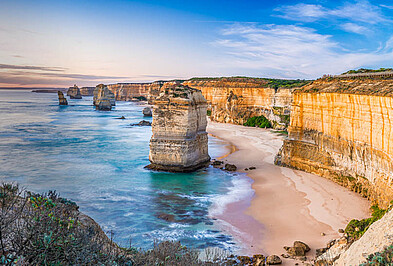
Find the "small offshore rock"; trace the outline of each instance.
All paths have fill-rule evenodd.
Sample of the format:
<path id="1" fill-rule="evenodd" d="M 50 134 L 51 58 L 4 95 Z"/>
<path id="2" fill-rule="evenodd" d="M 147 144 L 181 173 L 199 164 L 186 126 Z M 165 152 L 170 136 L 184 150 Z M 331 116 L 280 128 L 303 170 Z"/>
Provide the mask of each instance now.
<path id="1" fill-rule="evenodd" d="M 225 170 L 230 171 L 236 171 L 237 169 L 236 165 L 232 164 L 227 164 L 229 163 L 225 164 Z"/>
<path id="2" fill-rule="evenodd" d="M 109 100 L 105 99 L 104 99 L 99 102 L 99 103 L 96 107 L 97 110 L 104 111 L 111 111 L 112 107 L 112 106 Z"/>
<path id="3" fill-rule="evenodd" d="M 306 252 L 310 251 L 310 247 L 306 244 L 303 242 L 299 241 L 295 241 L 293 245 L 295 247 L 299 247 L 304 248 L 305 253 Z"/>
<path id="4" fill-rule="evenodd" d="M 338 232 L 340 233 L 344 233 L 344 230 L 343 229 L 339 229 Z M 356 229 L 355 228 L 355 230 L 356 230 Z"/>
<path id="5" fill-rule="evenodd" d="M 248 170 L 253 170 L 257 168 L 253 166 L 252 166 L 248 168 L 250 169 Z"/>
<path id="6" fill-rule="evenodd" d="M 59 91 L 58 90 L 58 95 L 59 105 L 68 105 L 67 99 L 65 98 L 63 92 Z"/>
<path id="7" fill-rule="evenodd" d="M 276 255 L 271 255 L 267 257 L 266 262 L 267 265 L 275 265 L 282 264 L 282 260 Z"/>
<path id="8" fill-rule="evenodd" d="M 130 126 L 151 126 L 151 122 L 144 120 L 143 120 L 138 123 L 134 124 L 130 124 Z"/>
<path id="9" fill-rule="evenodd" d="M 152 117 L 152 111 L 150 107 L 145 107 L 142 111 L 143 115 L 147 117 Z"/>
<path id="10" fill-rule="evenodd" d="M 321 234 L 321 236 L 325 236 L 326 235 L 323 231 Z"/>
<path id="11" fill-rule="evenodd" d="M 174 222 L 175 220 L 175 216 L 171 214 L 163 213 L 161 213 L 157 215 L 157 218 L 170 222 Z"/>
<path id="12" fill-rule="evenodd" d="M 115 119 L 127 119 L 123 116 L 119 117 Z"/>
<path id="13" fill-rule="evenodd" d="M 288 255 L 295 257 L 297 257 L 304 256 L 305 254 L 305 249 L 302 247 L 296 246 L 298 247 L 285 247 L 283 248 L 287 251 Z"/>
<path id="14" fill-rule="evenodd" d="M 246 168 L 243 170 L 247 171 L 250 169 Z"/>
<path id="15" fill-rule="evenodd" d="M 72 87 L 69 87 L 68 92 L 67 90 L 67 95 L 70 96 L 70 99 L 82 99 L 82 96 L 80 90 L 76 84 Z"/>

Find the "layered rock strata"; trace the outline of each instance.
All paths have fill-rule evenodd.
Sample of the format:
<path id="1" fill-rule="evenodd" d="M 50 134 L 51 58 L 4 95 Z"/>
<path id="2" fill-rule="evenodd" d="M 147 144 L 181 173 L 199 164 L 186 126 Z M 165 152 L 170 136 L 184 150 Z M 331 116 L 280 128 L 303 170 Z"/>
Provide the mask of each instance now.
<path id="1" fill-rule="evenodd" d="M 93 96 L 94 94 L 95 87 L 82 87 L 81 89 L 80 87 L 80 92 L 82 96 Z"/>
<path id="2" fill-rule="evenodd" d="M 348 78 L 343 79 L 335 78 L 320 79 L 294 92 L 294 97 L 292 106 L 290 127 L 288 128 L 289 136 L 276 158 L 277 164 L 303 170 L 326 177 L 363 195 L 383 207 L 387 207 L 393 198 L 393 130 L 392 126 L 393 118 L 393 79 Z"/>
<path id="3" fill-rule="evenodd" d="M 196 170 L 209 164 L 210 160 L 208 153 L 208 139 L 206 130 L 207 122 L 206 116 L 207 104 L 206 100 L 199 90 L 178 84 L 165 88 L 155 100 L 154 104 L 152 130 L 153 134 L 150 143 L 150 148 L 149 159 L 151 163 L 147 168 L 166 171 L 177 172 L 188 172 Z"/>
<path id="4" fill-rule="evenodd" d="M 214 121 L 226 123 L 230 123 L 243 125 L 250 117 L 263 115 L 271 122 L 274 128 L 279 129 L 285 129 L 289 123 L 290 108 L 292 99 L 292 92 L 294 88 L 270 88 L 268 80 L 263 79 L 243 78 L 218 78 L 216 79 L 192 79 L 184 82 L 185 85 L 201 90 L 208 103 L 211 114 L 210 118 Z"/>
<path id="5" fill-rule="evenodd" d="M 63 93 L 64 92 L 58 91 L 58 95 L 59 105 L 68 105 L 67 99 L 65 97 Z"/>
<path id="6" fill-rule="evenodd" d="M 101 109 L 99 107 L 101 103 L 102 108 L 108 109 L 108 107 L 110 105 L 111 106 L 115 106 L 115 96 L 112 91 L 109 90 L 108 87 L 102 84 L 98 84 L 100 85 L 97 85 L 94 91 L 93 101 L 93 105 L 95 105 L 97 109 Z M 109 105 L 108 105 L 108 101 L 109 103 Z"/>
<path id="7" fill-rule="evenodd" d="M 71 97 L 69 98 L 72 99 L 82 99 L 82 96 L 79 88 L 77 87 L 79 86 L 74 85 L 74 86 L 69 88 L 67 92 L 67 96 Z"/>

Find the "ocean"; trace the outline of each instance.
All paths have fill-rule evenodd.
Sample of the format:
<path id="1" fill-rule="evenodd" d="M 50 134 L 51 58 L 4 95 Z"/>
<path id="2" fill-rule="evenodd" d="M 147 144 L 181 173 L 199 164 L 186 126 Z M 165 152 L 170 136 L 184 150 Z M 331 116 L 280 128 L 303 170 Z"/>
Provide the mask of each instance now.
<path id="1" fill-rule="evenodd" d="M 80 100 L 68 99 L 69 106 L 58 106 L 57 93 L 33 93 L 29 90 L 0 90 L 0 182 L 16 182 L 25 189 L 38 193 L 42 193 L 55 190 L 62 196 L 78 203 L 81 211 L 90 216 L 119 244 L 126 247 L 151 248 L 154 241 L 172 240 L 181 241 L 183 245 L 193 248 L 220 247 L 234 252 L 240 248 L 240 243 L 236 243 L 232 236 L 222 231 L 214 215 L 224 213 L 226 205 L 243 197 L 249 197 L 251 192 L 251 180 L 237 173 L 228 173 L 212 167 L 186 174 L 158 172 L 143 169 L 149 162 L 148 158 L 151 127 L 129 126 L 143 120 L 152 120 L 143 116 L 142 112 L 143 106 L 133 102 L 118 102 L 111 112 L 96 111 L 92 103 L 92 97 L 84 97 Z M 209 135 L 209 154 L 213 159 L 225 155 L 227 143 Z M 125 120 L 115 119 L 125 116 Z"/>

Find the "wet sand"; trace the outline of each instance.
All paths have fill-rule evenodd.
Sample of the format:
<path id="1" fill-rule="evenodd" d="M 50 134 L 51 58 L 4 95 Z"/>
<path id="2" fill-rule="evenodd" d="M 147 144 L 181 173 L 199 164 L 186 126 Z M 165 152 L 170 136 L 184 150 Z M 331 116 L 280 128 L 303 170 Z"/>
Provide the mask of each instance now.
<path id="1" fill-rule="evenodd" d="M 254 180 L 252 188 L 255 192 L 253 196 L 240 202 L 231 203 L 220 217 L 227 225 L 223 227 L 232 233 L 235 239 L 248 246 L 247 253 L 252 254 L 260 253 L 269 255 L 273 254 L 280 255 L 285 252 L 282 246 L 291 246 L 296 239 L 308 244 L 312 250 L 307 253 L 308 258 L 314 257 L 315 249 L 325 247 L 326 243 L 332 239 L 339 237 L 338 229 L 344 229 L 347 223 L 352 219 L 361 219 L 369 216 L 369 202 L 361 196 L 322 177 L 300 171 L 273 165 L 274 158 L 282 144 L 283 136 L 268 129 L 253 128 L 229 124 L 210 122 L 206 131 L 236 146 L 236 151 L 227 156 L 223 161 L 237 165 L 239 172 L 245 173 Z M 284 265 L 291 265 L 295 261 L 285 260 Z M 255 170 L 246 171 L 243 169 L 255 166 Z"/>

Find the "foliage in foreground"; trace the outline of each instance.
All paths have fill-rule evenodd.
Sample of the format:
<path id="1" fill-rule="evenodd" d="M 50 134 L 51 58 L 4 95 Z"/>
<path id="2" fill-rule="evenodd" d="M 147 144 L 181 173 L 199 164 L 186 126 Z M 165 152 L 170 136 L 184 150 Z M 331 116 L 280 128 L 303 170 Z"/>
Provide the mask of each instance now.
<path id="1" fill-rule="evenodd" d="M 377 206 L 379 205 L 375 205 L 371 207 L 372 213 L 372 217 L 366 219 L 358 220 L 354 219 L 350 221 L 345 230 L 345 234 L 346 233 L 355 240 L 359 239 L 374 222 L 377 221 L 383 217 L 388 210 L 386 209 L 381 209 Z"/>
<path id="2" fill-rule="evenodd" d="M 133 248 L 120 248 L 109 239 L 92 219 L 79 212 L 76 204 L 60 197 L 54 191 L 46 194 L 36 194 L 22 190 L 18 186 L 10 184 L 2 184 L 0 188 L 0 265 L 7 265 L 138 265 L 204 265 L 198 259 L 198 252 L 188 249 L 177 242 L 168 241 L 154 244 L 153 250 L 144 250 Z"/>
<path id="3" fill-rule="evenodd" d="M 383 251 L 372 254 L 367 258 L 367 262 L 366 262 L 360 265 L 362 266 L 374 265 L 376 266 L 389 265 L 393 265 L 393 245 L 389 245 L 391 246 L 386 247 Z"/>
<path id="4" fill-rule="evenodd" d="M 271 128 L 272 126 L 271 122 L 265 117 L 263 116 L 256 116 L 248 119 L 246 123 L 244 123 L 244 126 L 256 127 L 265 128 Z"/>

